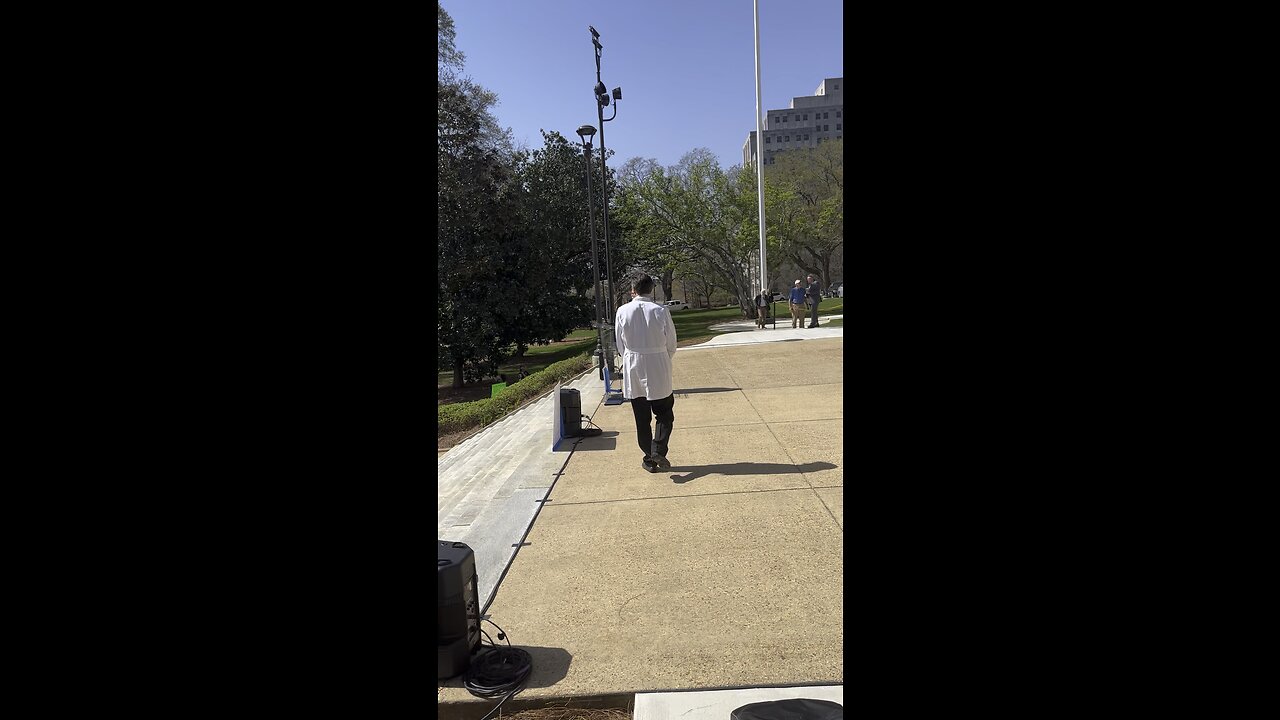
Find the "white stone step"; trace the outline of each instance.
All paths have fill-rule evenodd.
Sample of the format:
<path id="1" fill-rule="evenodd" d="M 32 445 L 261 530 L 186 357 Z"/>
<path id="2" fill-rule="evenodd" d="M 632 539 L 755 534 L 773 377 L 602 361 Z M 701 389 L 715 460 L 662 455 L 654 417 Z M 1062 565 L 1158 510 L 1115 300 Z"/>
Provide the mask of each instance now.
<path id="1" fill-rule="evenodd" d="M 511 435 L 499 435 L 485 446 L 480 446 L 474 451 L 477 456 L 474 462 L 462 466 L 457 472 L 469 474 L 461 491 L 454 493 L 451 499 L 452 509 L 442 518 L 438 518 L 438 525 L 443 527 L 470 523 L 460 518 L 468 515 L 474 517 L 476 510 L 474 506 L 478 503 L 482 504 L 491 498 L 502 478 L 502 474 L 511 472 L 509 466 L 510 454 L 505 452 L 508 445 L 521 441 L 518 437 Z"/>
<path id="2" fill-rule="evenodd" d="M 438 460 L 438 532 L 455 532 L 481 517 L 485 504 L 509 497 L 532 472 L 547 474 L 547 486 L 554 471 L 543 473 L 541 466 L 552 462 L 551 442 L 555 388 L 553 387 L 536 400 L 456 446 Z M 584 414 L 591 414 L 603 396 L 603 386 L 592 370 L 562 385 L 581 391 Z"/>
<path id="3" fill-rule="evenodd" d="M 538 427 L 544 425 L 548 441 L 550 437 L 550 402 L 538 401 L 505 418 L 491 427 L 492 433 L 468 450 L 472 457 L 469 463 L 465 462 L 449 470 L 448 491 L 440 491 L 438 498 L 438 513 L 452 509 L 437 521 L 440 528 L 469 524 L 473 520 L 485 503 L 496 497 L 504 496 L 503 489 L 507 482 L 519 469 L 521 461 L 538 448 L 531 441 L 531 433 L 535 438 Z"/>

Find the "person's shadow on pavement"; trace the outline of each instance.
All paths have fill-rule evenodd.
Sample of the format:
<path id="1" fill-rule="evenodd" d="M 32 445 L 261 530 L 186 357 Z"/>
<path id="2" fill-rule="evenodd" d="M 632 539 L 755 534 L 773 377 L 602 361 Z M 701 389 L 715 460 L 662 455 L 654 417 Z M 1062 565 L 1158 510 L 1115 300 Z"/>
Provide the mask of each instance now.
<path id="1" fill-rule="evenodd" d="M 804 473 L 827 469 L 833 469 L 838 467 L 832 463 L 819 461 L 797 465 L 780 463 L 750 463 L 744 462 L 736 463 L 681 467 L 674 467 L 670 470 L 688 471 L 685 476 L 672 475 L 671 478 L 675 484 L 684 484 L 699 478 L 714 474 L 727 475 L 776 475 L 794 473 Z"/>

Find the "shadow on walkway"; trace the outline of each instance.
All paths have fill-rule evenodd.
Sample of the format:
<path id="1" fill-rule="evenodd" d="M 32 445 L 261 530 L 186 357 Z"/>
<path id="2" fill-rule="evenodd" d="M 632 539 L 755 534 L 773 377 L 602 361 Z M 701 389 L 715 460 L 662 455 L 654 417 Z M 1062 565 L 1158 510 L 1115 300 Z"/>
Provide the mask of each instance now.
<path id="1" fill-rule="evenodd" d="M 799 465 L 779 463 L 736 463 L 680 467 L 674 467 L 670 469 L 689 473 L 683 476 L 674 475 L 670 478 L 677 484 L 683 484 L 699 478 L 714 474 L 727 475 L 776 475 L 794 473 L 803 473 L 836 468 L 835 464 L 819 461 Z"/>
<path id="2" fill-rule="evenodd" d="M 617 437 L 620 433 L 616 431 L 604 431 L 598 435 L 590 436 L 582 438 L 582 441 L 575 446 L 577 451 L 588 451 L 615 450 L 617 446 Z M 565 439 L 573 442 L 576 438 L 567 438 Z"/>

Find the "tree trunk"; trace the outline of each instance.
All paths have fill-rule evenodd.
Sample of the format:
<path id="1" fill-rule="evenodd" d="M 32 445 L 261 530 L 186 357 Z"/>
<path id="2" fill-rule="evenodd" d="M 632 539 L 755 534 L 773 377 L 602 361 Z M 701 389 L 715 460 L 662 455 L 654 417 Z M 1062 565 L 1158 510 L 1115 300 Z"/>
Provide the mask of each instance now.
<path id="1" fill-rule="evenodd" d="M 672 300 L 673 273 L 673 269 L 665 269 L 661 276 L 661 282 L 664 294 L 664 300 Z"/>
<path id="2" fill-rule="evenodd" d="M 460 359 L 454 362 L 453 375 L 453 379 L 452 388 L 463 388 L 463 363 Z"/>

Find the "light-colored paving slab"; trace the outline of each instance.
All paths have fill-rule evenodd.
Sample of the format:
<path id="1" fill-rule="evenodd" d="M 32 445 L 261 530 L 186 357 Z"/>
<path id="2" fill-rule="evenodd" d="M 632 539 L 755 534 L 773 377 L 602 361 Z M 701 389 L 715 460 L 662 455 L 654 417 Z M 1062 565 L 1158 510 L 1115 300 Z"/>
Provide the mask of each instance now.
<path id="1" fill-rule="evenodd" d="M 748 704 L 799 698 L 829 701 L 844 706 L 843 685 L 773 688 L 655 693 L 640 693 L 636 695 L 633 714 L 634 720 L 728 720 L 734 710 Z"/>
<path id="2" fill-rule="evenodd" d="M 842 452 L 828 408 L 841 396 L 844 379 L 819 386 L 739 388 L 733 376 L 766 383 L 743 369 L 787 356 L 784 349 L 755 345 L 675 354 L 677 390 L 682 369 L 715 374 L 708 381 L 729 391 L 690 393 L 677 400 L 670 469 L 653 475 L 640 469 L 631 406 L 597 407 L 594 417 L 606 434 L 580 442 L 495 597 L 490 612 L 517 647 L 533 648 L 553 661 L 535 665 L 522 699 L 554 699 L 662 690 L 843 683 L 843 521 Z M 737 394 L 748 400 L 721 425 L 690 426 L 681 424 L 707 406 Z M 838 365 L 844 341 L 838 338 L 809 342 L 811 354 Z M 444 683 L 442 704 L 479 702 L 456 679 Z M 833 441 L 825 458 L 822 442 Z"/>
<path id="3" fill-rule="evenodd" d="M 843 419 L 812 420 L 769 423 L 769 428 L 792 461 L 798 465 L 812 465 L 819 462 L 834 464 L 834 468 L 813 469 L 806 473 L 806 480 L 813 488 L 843 486 Z"/>
<path id="4" fill-rule="evenodd" d="M 772 422 L 783 422 L 815 419 L 840 420 L 843 416 L 843 406 L 841 400 L 843 392 L 843 383 L 832 384 L 744 389 L 743 393 L 758 414 Z"/>
<path id="5" fill-rule="evenodd" d="M 831 513 L 839 526 L 843 529 L 843 487 L 830 487 L 828 488 L 815 488 L 815 491 Z"/>

